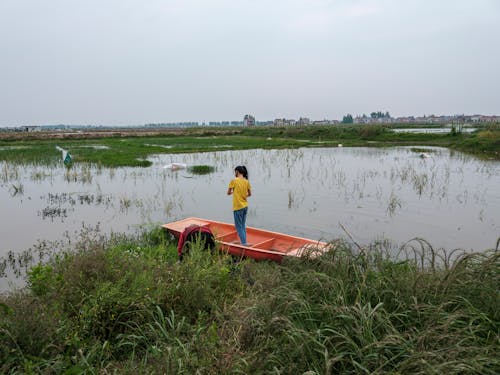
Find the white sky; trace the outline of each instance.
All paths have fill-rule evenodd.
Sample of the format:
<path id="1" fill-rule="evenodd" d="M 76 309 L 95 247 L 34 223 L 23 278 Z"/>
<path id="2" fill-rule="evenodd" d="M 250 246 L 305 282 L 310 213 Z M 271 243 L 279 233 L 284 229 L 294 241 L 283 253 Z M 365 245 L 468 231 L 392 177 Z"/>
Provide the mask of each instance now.
<path id="1" fill-rule="evenodd" d="M 381 110 L 394 116 L 433 114 L 500 114 L 500 0 L 136 0 L 0 0 L 0 126 L 55 124 L 133 125 L 155 122 L 242 120 L 245 113 L 255 114 L 257 121 L 281 118 L 341 119 L 346 112 L 355 115 Z"/>

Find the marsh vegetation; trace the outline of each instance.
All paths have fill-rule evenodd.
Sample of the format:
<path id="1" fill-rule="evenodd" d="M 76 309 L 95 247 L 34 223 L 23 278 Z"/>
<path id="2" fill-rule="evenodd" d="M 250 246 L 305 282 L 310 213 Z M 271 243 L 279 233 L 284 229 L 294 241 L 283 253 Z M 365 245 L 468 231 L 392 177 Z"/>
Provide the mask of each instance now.
<path id="1" fill-rule="evenodd" d="M 421 243 L 404 245 L 396 259 L 375 243 L 361 251 L 343 242 L 319 258 L 289 260 L 281 265 L 268 262 L 238 261 L 221 253 L 212 254 L 195 247 L 183 262 L 177 263 L 175 244 L 158 229 L 127 236 L 104 236 L 93 228 L 72 237 L 71 244 L 62 240 L 51 255 L 46 255 L 45 262 L 32 267 L 28 273 L 28 288 L 0 298 L 0 372 L 5 373 L 165 373 L 188 374 L 281 373 L 285 374 L 434 373 L 496 374 L 500 368 L 499 351 L 499 297 L 498 293 L 499 253 L 495 250 L 443 257 L 431 247 Z"/>
<path id="2" fill-rule="evenodd" d="M 149 157 L 156 154 L 169 153 L 183 153 L 222 150 L 250 149 L 261 148 L 267 149 L 313 147 L 331 147 L 341 143 L 346 146 L 366 146 L 375 147 L 415 145 L 439 146 L 469 152 L 487 158 L 500 159 L 500 124 L 477 125 L 477 131 L 470 132 L 445 129 L 445 133 L 434 134 L 399 132 L 400 126 L 358 125 L 271 127 L 188 128 L 180 130 L 168 130 L 149 133 L 134 131 L 119 133 L 112 136 L 97 132 L 93 134 L 57 134 L 30 133 L 9 139 L 6 134 L 0 141 L 0 160 L 9 161 L 15 163 L 54 164 L 60 161 L 60 153 L 55 146 L 71 151 L 74 163 L 83 163 L 111 167 L 146 167 L 151 165 Z M 431 129 L 443 129 L 438 126 Z"/>
<path id="3" fill-rule="evenodd" d="M 484 160 L 432 145 L 454 142 L 490 156 L 498 152 L 498 128 L 468 135 L 441 135 L 420 143 L 420 134 L 402 134 L 392 139 L 384 128 L 316 128 L 306 133 L 299 129 L 256 129 L 252 137 L 243 128 L 232 135 L 222 134 L 149 138 L 58 141 L 73 153 L 75 164 L 65 168 L 52 140 L 0 146 L 0 196 L 3 212 L 1 229 L 0 270 L 3 292 L 0 297 L 0 373 L 225 373 L 348 374 L 371 373 L 456 373 L 495 374 L 499 372 L 499 260 L 500 162 Z M 225 191 L 235 165 L 247 164 L 254 192 L 248 217 L 249 225 L 329 241 L 344 237 L 333 250 L 318 258 L 286 260 L 282 265 L 233 259 L 219 252 L 211 255 L 195 247 L 183 262 L 177 263 L 176 242 L 159 229 L 159 224 L 192 215 L 223 221 L 233 220 Z M 386 138 L 410 147 L 329 148 L 320 146 L 377 144 Z M 179 162 L 209 174 L 189 170 L 164 170 L 164 164 Z"/>
<path id="4" fill-rule="evenodd" d="M 0 251 L 0 257 L 4 257 L 8 251 L 19 252 L 30 247 L 39 239 L 56 240 L 65 232 L 78 229 L 82 224 L 93 225 L 100 223 L 106 232 L 128 233 L 143 225 L 155 225 L 190 216 L 205 217 L 221 221 L 232 222 L 230 203 L 225 193 L 235 165 L 244 164 L 249 168 L 254 195 L 251 199 L 248 221 L 249 225 L 299 236 L 329 241 L 346 235 L 340 223 L 361 243 L 369 243 L 375 240 L 385 241 L 388 247 L 396 247 L 413 237 L 426 238 L 435 248 L 479 250 L 493 247 L 500 233 L 500 224 L 497 218 L 500 205 L 497 189 L 500 184 L 500 164 L 495 161 L 485 161 L 441 148 L 424 147 L 374 148 L 305 148 L 281 150 L 243 150 L 180 154 L 159 154 L 148 158 L 151 168 L 114 168 L 78 163 L 67 169 L 59 160 L 59 165 L 0 163 L 0 195 L 4 210 L 11 214 L 2 216 L 0 230 L 3 247 Z M 215 169 L 209 174 L 194 174 L 188 169 L 193 166 L 211 166 Z M 174 171 L 162 168 L 166 163 L 183 162 L 188 168 Z M 420 152 L 425 152 L 430 157 L 420 158 Z M 19 228 L 25 228 L 23 235 L 18 236 Z"/>
<path id="5" fill-rule="evenodd" d="M 207 165 L 196 165 L 188 167 L 188 171 L 191 173 L 200 175 L 204 174 L 208 174 L 213 172 L 215 171 L 215 167 Z"/>

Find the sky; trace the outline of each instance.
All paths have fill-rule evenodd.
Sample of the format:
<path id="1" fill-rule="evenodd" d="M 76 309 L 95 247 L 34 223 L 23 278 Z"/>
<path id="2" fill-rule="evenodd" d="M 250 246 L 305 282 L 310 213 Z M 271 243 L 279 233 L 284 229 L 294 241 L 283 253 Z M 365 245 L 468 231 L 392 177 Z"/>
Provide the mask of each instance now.
<path id="1" fill-rule="evenodd" d="M 242 120 L 245 114 L 253 114 L 258 122 L 280 118 L 341 119 L 346 114 L 359 115 L 376 111 L 389 111 L 392 116 L 466 114 L 500 114 L 500 0 L 160 0 L 0 0 L 0 126 L 59 124 L 86 125 L 141 125 L 146 123 L 227 121 Z"/>

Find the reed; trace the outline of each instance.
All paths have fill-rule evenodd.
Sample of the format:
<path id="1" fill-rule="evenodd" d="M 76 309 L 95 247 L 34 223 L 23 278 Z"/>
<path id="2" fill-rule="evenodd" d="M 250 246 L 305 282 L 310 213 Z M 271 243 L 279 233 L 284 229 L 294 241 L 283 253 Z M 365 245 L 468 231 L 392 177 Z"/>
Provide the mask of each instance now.
<path id="1" fill-rule="evenodd" d="M 0 296 L 0 373 L 171 373 L 188 374 L 281 373 L 285 374 L 436 373 L 497 374 L 500 367 L 499 352 L 500 298 L 498 294 L 500 254 L 495 250 L 478 253 L 449 253 L 434 249 L 424 239 L 414 239 L 403 246 L 398 258 L 389 257 L 379 244 L 371 244 L 360 253 L 343 241 L 321 257 L 292 259 L 280 264 L 235 260 L 221 253 L 209 253 L 195 246 L 183 262 L 177 262 L 175 242 L 160 229 L 146 230 L 133 236 L 118 234 L 103 236 L 89 227 L 55 251 L 53 244 L 44 247 L 55 252 L 30 268 L 27 288 Z"/>

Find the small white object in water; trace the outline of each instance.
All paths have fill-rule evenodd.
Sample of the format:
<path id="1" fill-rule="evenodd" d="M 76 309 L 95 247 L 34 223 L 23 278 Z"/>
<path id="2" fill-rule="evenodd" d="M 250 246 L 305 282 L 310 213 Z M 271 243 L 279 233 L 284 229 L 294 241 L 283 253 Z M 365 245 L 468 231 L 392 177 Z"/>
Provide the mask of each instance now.
<path id="1" fill-rule="evenodd" d="M 430 157 L 430 155 L 426 153 L 422 152 L 424 153 L 420 153 L 419 156 L 421 158 L 426 158 Z"/>
<path id="2" fill-rule="evenodd" d="M 338 147 L 343 147 L 343 144 L 338 144 Z"/>
<path id="3" fill-rule="evenodd" d="M 188 166 L 184 163 L 171 163 L 166 165 L 162 168 L 167 169 L 176 170 L 180 169 L 184 169 Z"/>

